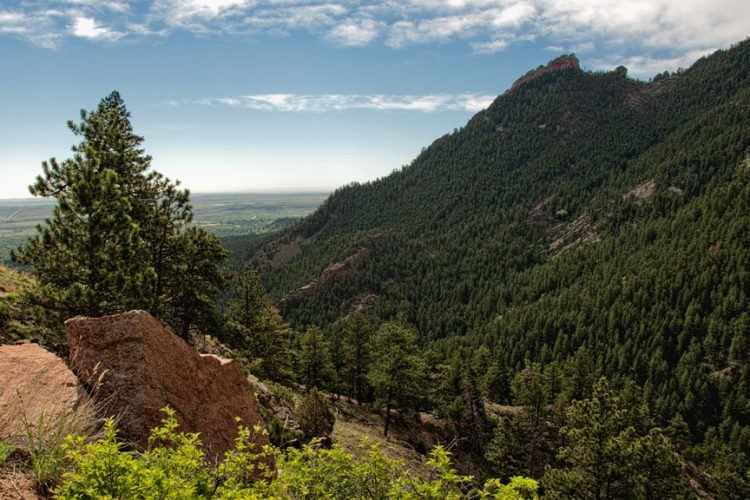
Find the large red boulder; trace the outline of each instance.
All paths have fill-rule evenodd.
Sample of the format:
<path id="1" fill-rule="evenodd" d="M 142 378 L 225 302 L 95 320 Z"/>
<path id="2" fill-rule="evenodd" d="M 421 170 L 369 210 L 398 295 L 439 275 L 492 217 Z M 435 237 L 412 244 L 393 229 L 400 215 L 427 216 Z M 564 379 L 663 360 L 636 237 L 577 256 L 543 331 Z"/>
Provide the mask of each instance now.
<path id="1" fill-rule="evenodd" d="M 159 425 L 164 416 L 162 408 L 168 406 L 175 410 L 181 430 L 199 433 L 206 450 L 212 458 L 220 458 L 225 451 L 232 448 L 237 434 L 237 417 L 246 426 L 251 427 L 263 423 L 259 408 L 241 368 L 231 361 L 211 355 L 200 355 L 148 313 L 143 311 L 131 311 L 126 313 L 98 318 L 76 317 L 64 322 L 70 350 L 70 364 L 81 380 L 89 386 L 96 399 L 105 404 L 107 413 L 119 416 L 118 427 L 121 437 L 144 446 L 151 428 Z M 256 437 L 256 443 L 261 446 L 269 442 L 264 433 Z"/>
<path id="2" fill-rule="evenodd" d="M 87 400 L 85 392 L 74 375 L 59 357 L 36 344 L 27 343 L 16 345 L 0 345 L 0 439 L 10 441 L 17 445 L 22 446 L 27 425 L 48 424 L 58 421 L 74 423 L 79 404 Z"/>

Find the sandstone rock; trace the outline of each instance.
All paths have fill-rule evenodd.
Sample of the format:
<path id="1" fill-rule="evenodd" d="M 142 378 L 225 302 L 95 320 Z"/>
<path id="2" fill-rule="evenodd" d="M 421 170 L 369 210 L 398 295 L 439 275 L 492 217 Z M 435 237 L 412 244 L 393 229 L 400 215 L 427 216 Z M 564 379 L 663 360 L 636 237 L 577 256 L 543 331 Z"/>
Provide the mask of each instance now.
<path id="1" fill-rule="evenodd" d="M 24 422 L 33 425 L 44 419 L 45 421 L 61 419 L 71 421 L 79 406 L 87 397 L 76 377 L 59 357 L 36 344 L 26 343 L 15 345 L 0 345 L 0 438 L 11 441 L 18 446 L 23 446 Z"/>
<path id="2" fill-rule="evenodd" d="M 213 458 L 220 458 L 225 451 L 232 448 L 237 434 L 237 417 L 248 427 L 263 423 L 258 406 L 240 367 L 229 360 L 210 355 L 200 355 L 145 311 L 131 311 L 126 313 L 98 318 L 76 317 L 65 322 L 65 329 L 70 348 L 71 366 L 85 384 L 91 387 L 96 398 L 106 403 L 106 412 L 119 416 L 118 428 L 122 437 L 142 446 L 146 444 L 150 429 L 159 424 L 164 416 L 162 408 L 169 405 L 174 410 L 181 429 L 188 432 L 199 432 L 207 452 Z M 257 435 L 256 443 L 261 446 L 268 443 L 267 435 Z"/>

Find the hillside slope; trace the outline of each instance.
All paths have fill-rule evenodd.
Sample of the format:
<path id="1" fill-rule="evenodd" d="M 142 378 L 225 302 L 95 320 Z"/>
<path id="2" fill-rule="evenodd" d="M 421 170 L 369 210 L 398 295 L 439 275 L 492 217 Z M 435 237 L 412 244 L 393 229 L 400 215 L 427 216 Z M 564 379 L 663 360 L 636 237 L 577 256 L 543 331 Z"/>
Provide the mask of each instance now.
<path id="1" fill-rule="evenodd" d="M 750 329 L 750 40 L 702 59 L 678 75 L 659 75 L 648 83 L 630 80 L 623 67 L 608 73 L 582 72 L 573 56 L 566 56 L 530 73 L 458 131 L 437 140 L 410 165 L 380 180 L 340 188 L 311 216 L 259 251 L 252 260 L 288 319 L 297 326 L 330 324 L 355 309 L 371 308 L 383 319 L 403 311 L 421 332 L 424 344 L 448 357 L 458 345 L 488 345 L 494 356 L 516 371 L 527 361 L 577 363 L 585 376 L 629 377 L 648 388 L 663 418 L 680 411 L 697 434 L 719 424 L 727 434 L 735 423 L 750 424 L 746 401 Z"/>

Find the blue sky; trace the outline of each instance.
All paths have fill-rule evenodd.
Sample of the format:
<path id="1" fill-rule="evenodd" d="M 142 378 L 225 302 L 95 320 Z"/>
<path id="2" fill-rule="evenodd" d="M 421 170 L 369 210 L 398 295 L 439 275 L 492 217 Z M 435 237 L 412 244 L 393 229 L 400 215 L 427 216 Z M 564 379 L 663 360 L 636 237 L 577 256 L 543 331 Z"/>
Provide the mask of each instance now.
<path id="1" fill-rule="evenodd" d="M 625 65 L 633 77 L 646 78 L 660 71 L 690 65 L 697 57 L 750 36 L 750 3 L 745 0 L 405 0 L 365 1 L 343 0 L 19 0 L 1 0 L 0 11 L 0 198 L 28 196 L 26 187 L 40 171 L 40 161 L 52 156 L 66 158 L 74 139 L 65 126 L 66 119 L 77 118 L 80 107 L 90 109 L 113 88 L 121 91 L 132 113 L 136 131 L 144 136 L 155 167 L 197 192 L 327 190 L 348 182 L 374 179 L 410 162 L 429 142 L 463 124 L 524 72 L 563 53 L 576 52 L 584 68 L 599 70 Z"/>

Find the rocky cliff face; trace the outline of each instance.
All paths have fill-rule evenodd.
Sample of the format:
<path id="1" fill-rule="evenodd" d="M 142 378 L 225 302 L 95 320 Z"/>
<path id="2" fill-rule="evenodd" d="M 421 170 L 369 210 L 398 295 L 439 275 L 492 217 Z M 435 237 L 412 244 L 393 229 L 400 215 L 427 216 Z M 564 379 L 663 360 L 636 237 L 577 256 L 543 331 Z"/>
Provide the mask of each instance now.
<path id="1" fill-rule="evenodd" d="M 541 76 L 550 73 L 554 73 L 569 70 L 579 70 L 580 68 L 579 62 L 577 58 L 574 54 L 561 56 L 551 61 L 545 66 L 541 66 L 534 70 L 528 72 L 517 80 L 511 87 L 511 92 L 515 91 L 528 82 Z"/>
<path id="2" fill-rule="evenodd" d="M 97 318 L 76 317 L 65 322 L 65 329 L 70 348 L 71 366 L 83 383 L 89 386 L 98 401 L 104 402 L 107 413 L 119 416 L 118 427 L 123 438 L 141 445 L 146 445 L 150 429 L 159 424 L 164 415 L 161 409 L 168 405 L 175 410 L 182 431 L 198 432 L 210 458 L 219 458 L 233 446 L 237 433 L 237 417 L 247 428 L 263 423 L 259 408 L 241 368 L 230 360 L 211 355 L 200 355 L 145 311 L 132 311 L 127 313 Z M 256 445 L 262 446 L 269 443 L 266 434 L 257 434 Z"/>

